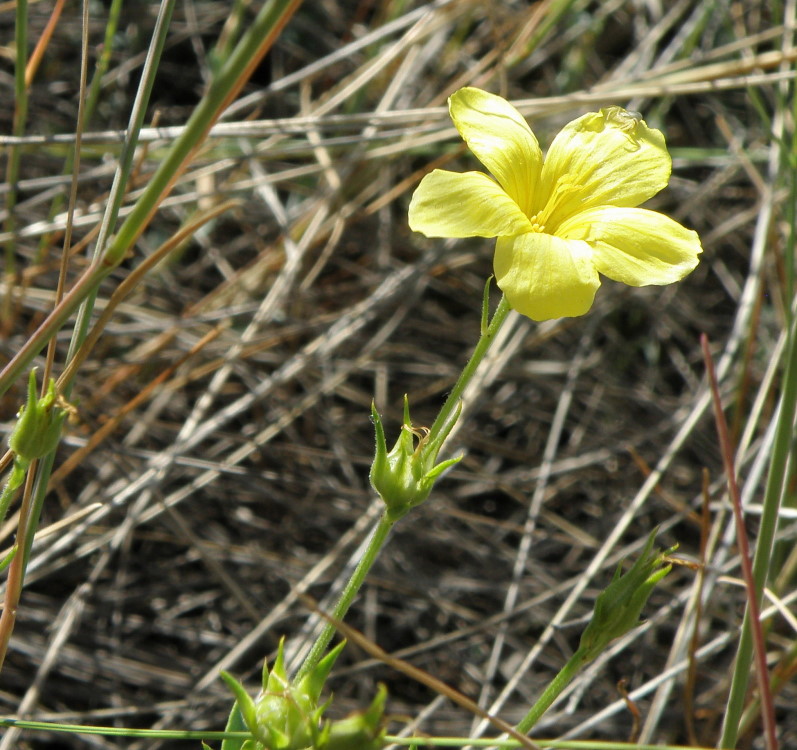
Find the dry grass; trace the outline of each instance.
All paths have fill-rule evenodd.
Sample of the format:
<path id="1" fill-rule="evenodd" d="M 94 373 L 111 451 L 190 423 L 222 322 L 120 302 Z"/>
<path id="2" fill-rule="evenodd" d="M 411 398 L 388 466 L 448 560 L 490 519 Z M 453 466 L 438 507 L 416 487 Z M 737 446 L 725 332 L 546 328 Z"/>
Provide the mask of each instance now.
<path id="1" fill-rule="evenodd" d="M 593 601 L 620 559 L 636 550 L 653 527 L 687 559 L 699 560 L 703 470 L 709 471 L 711 512 L 707 574 L 677 568 L 652 597 L 644 624 L 588 670 L 539 725 L 538 735 L 625 739 L 633 721 L 615 684 L 623 678 L 642 716 L 641 738 L 653 742 L 687 742 L 687 715 L 701 743 L 716 743 L 744 599 L 697 339 L 702 331 L 712 339 L 741 450 L 740 465 L 750 503 L 761 502 L 762 465 L 779 380 L 769 369 L 783 325 L 784 184 L 777 182 L 779 140 L 793 125 L 782 103 L 792 92 L 793 41 L 766 2 L 499 2 L 440 0 L 433 2 L 307 2 L 136 248 L 141 257 L 197 213 L 231 196 L 238 204 L 170 256 L 124 301 L 79 377 L 75 392 L 80 418 L 63 441 L 0 690 L 0 713 L 88 723 L 221 729 L 232 699 L 216 675 L 222 666 L 254 685 L 263 659 L 286 633 L 294 657 L 309 639 L 309 614 L 296 595 L 307 590 L 327 606 L 379 509 L 367 481 L 374 440 L 368 414 L 373 395 L 394 435 L 406 392 L 418 424 L 430 422 L 478 337 L 481 291 L 491 268 L 491 241 L 429 241 L 408 231 L 405 212 L 411 190 L 431 162 L 472 169 L 444 110 L 445 96 L 463 84 L 483 86 L 518 101 L 544 144 L 572 116 L 612 102 L 640 111 L 665 133 L 674 156 L 674 180 L 652 205 L 701 233 L 706 253 L 697 271 L 676 287 L 629 289 L 606 281 L 589 316 L 539 325 L 513 317 L 465 403 L 466 418 L 448 449 L 466 456 L 425 505 L 400 523 L 348 620 L 368 637 L 475 698 L 508 721 L 517 721 L 574 648 Z M 27 147 L 19 189 L 16 248 L 24 283 L 0 355 L 8 359 L 48 310 L 55 286 L 57 237 L 38 255 L 44 233 L 64 224 L 48 215 L 52 195 L 67 186 L 60 170 L 67 146 L 52 142 Z M 154 13 L 143 3 L 126 8 L 98 114 L 84 141 L 77 240 L 92 229 L 110 186 L 118 129 L 123 125 Z M 457 735 L 485 730 L 472 717 L 351 647 L 332 680 L 336 712 L 366 705 L 379 680 L 388 683 L 390 714 L 416 718 L 405 730 Z M 183 124 L 208 74 L 204 57 L 227 15 L 224 2 L 179 5 L 150 118 L 163 127 Z M 74 132 L 80 12 L 71 7 L 61 21 L 32 91 L 30 134 Z M 13 747 L 154 747 L 153 743 L 28 735 Z M 787 685 L 776 698 L 784 748 L 797 741 L 794 685 Z M 170 133 L 148 131 L 137 182 L 144 185 Z M 684 703 L 699 582 L 703 585 L 693 696 Z M 785 658 L 795 638 L 785 619 L 774 618 L 771 660 Z M 31 6 L 31 36 L 40 34 L 51 8 L 45 2 Z M 22 383 L 2 404 L 6 429 L 22 397 Z M 10 40 L 14 10 L 2 6 L 0 37 Z M 7 101 L 13 90 L 4 58 L 0 86 Z M 99 306 L 127 271 L 121 267 L 100 296 Z M 92 40 L 100 41 L 105 18 L 97 14 Z M 72 518 L 69 525 L 47 535 L 47 525 Z M 4 110 L 0 129 L 9 133 L 11 112 Z"/>

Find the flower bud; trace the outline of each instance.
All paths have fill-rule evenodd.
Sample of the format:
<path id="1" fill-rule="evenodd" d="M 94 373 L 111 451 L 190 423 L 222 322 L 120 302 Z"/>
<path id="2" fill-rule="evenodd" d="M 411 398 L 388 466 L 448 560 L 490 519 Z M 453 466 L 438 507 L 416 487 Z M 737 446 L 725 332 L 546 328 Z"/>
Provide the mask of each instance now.
<path id="1" fill-rule="evenodd" d="M 609 643 L 641 624 L 640 614 L 656 584 L 670 572 L 672 565 L 667 562 L 667 555 L 674 551 L 676 546 L 662 552 L 653 551 L 653 545 L 658 529 L 653 529 L 639 558 L 627 573 L 622 574 L 622 562 L 618 567 L 609 586 L 597 597 L 592 618 L 582 635 L 578 650 L 585 661 L 590 661 L 599 655 Z"/>
<path id="2" fill-rule="evenodd" d="M 62 424 L 68 412 L 63 401 L 56 392 L 54 379 L 50 379 L 47 391 L 43 397 L 38 398 L 37 394 L 36 371 L 34 367 L 29 376 L 27 403 L 19 410 L 17 423 L 8 437 L 9 448 L 21 459 L 28 462 L 43 457 L 55 449 L 60 438 Z"/>
<path id="3" fill-rule="evenodd" d="M 319 746 L 325 750 L 379 750 L 385 746 L 385 739 L 386 729 L 383 715 L 387 693 L 386 687 L 380 684 L 377 694 L 367 710 L 353 714 L 341 720 L 332 722 L 324 740 Z"/>
<path id="4" fill-rule="evenodd" d="M 252 735 L 252 739 L 247 741 L 251 750 L 301 750 L 320 747 L 329 732 L 329 725 L 322 726 L 322 716 L 329 703 L 318 705 L 318 699 L 331 669 L 346 642 L 342 642 L 321 660 L 312 671 L 296 683 L 290 683 L 284 664 L 284 641 L 280 641 L 275 663 L 270 671 L 264 663 L 261 696 L 255 701 L 250 697 L 243 686 L 229 674 L 222 672 L 221 676 L 235 695 L 238 708 L 245 725 Z"/>
<path id="5" fill-rule="evenodd" d="M 410 420 L 408 400 L 405 394 L 403 422 L 400 435 L 393 449 L 388 453 L 381 418 L 372 403 L 372 415 L 376 436 L 376 448 L 370 476 L 372 486 L 386 504 L 389 518 L 394 521 L 404 516 L 409 510 L 425 501 L 429 495 L 436 480 L 446 469 L 460 461 L 462 456 L 453 458 L 434 465 L 443 443 L 458 419 L 461 409 L 461 404 L 438 435 L 432 435 L 428 429 L 414 427 Z"/>

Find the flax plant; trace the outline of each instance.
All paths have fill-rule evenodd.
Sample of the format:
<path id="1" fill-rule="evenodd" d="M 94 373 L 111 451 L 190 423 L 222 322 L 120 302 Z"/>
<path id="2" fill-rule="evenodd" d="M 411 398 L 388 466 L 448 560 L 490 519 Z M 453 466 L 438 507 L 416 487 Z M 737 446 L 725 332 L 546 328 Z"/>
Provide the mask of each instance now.
<path id="1" fill-rule="evenodd" d="M 377 445 L 370 475 L 371 484 L 386 506 L 384 512 L 327 625 L 316 640 L 292 684 L 297 686 L 318 668 L 335 631 L 335 621 L 343 619 L 395 523 L 428 499 L 437 480 L 460 459 L 454 457 L 438 463 L 438 456 L 459 417 L 459 399 L 512 308 L 536 320 L 586 314 L 599 284 L 598 271 L 635 286 L 674 283 L 694 269 L 702 249 L 697 235 L 664 215 L 635 207 L 665 187 L 672 166 L 661 132 L 648 128 L 642 118 L 615 107 L 584 116 L 567 125 L 555 139 L 544 162 L 534 133 L 514 107 L 502 98 L 474 88 L 464 88 L 449 98 L 450 116 L 469 147 L 496 177 L 474 172 L 459 174 L 436 170 L 422 180 L 409 204 L 410 227 L 435 237 L 498 236 L 495 260 L 497 282 L 505 294 L 491 320 L 488 312 L 489 282 L 483 299 L 482 334 L 472 356 L 430 429 L 413 426 L 406 396 L 400 436 L 389 452 L 379 412 L 372 406 Z M 635 566 L 623 577 L 619 568 L 612 583 L 598 600 L 593 621 L 584 633 L 581 646 L 517 729 L 526 734 L 578 671 L 639 622 L 640 613 L 652 589 L 669 571 L 664 555 L 652 552 L 652 534 Z M 237 705 L 230 717 L 227 730 L 241 728 L 242 718 L 256 738 L 259 729 L 251 707 L 248 720 L 242 709 L 243 693 L 236 689 Z M 224 750 L 248 750 L 246 746 L 225 741 Z"/>
<path id="2" fill-rule="evenodd" d="M 259 690 L 254 696 L 227 668 L 219 674 L 233 701 L 224 732 L 137 730 L 0 719 L 10 733 L 25 729 L 198 742 L 221 742 L 221 750 L 379 750 L 390 743 L 415 747 L 419 740 L 387 734 L 390 716 L 387 689 L 381 685 L 363 701 L 363 709 L 343 718 L 331 719 L 327 680 L 346 642 L 330 647 L 336 632 L 354 634 L 343 622 L 397 523 L 413 523 L 417 508 L 434 501 L 447 472 L 464 458 L 452 454 L 449 438 L 462 417 L 464 396 L 506 323 L 518 314 L 537 323 L 589 315 L 603 277 L 634 287 L 663 286 L 681 281 L 698 267 L 703 249 L 698 233 L 662 213 L 641 206 L 669 185 L 673 164 L 662 132 L 648 125 L 642 115 L 611 103 L 576 117 L 556 134 L 545 154 L 525 117 L 505 98 L 469 85 L 448 97 L 448 114 L 463 142 L 487 172 L 433 169 L 421 179 L 408 205 L 408 226 L 428 238 L 494 238 L 493 276 L 486 281 L 481 302 L 481 327 L 472 354 L 429 428 L 413 420 L 410 399 L 405 394 L 400 430 L 391 445 L 376 401 L 370 407 L 376 445 L 368 479 L 382 510 L 348 579 L 308 652 L 293 674 L 286 665 L 284 636 L 273 660 L 263 663 Z M 173 141 L 124 220 L 120 219 L 124 196 L 131 190 L 134 160 L 175 3 L 163 0 L 127 129 L 114 180 L 89 264 L 0 373 L 0 396 L 27 375 L 27 398 L 8 437 L 9 474 L 0 498 L 0 522 L 24 485 L 16 544 L 0 562 L 0 570 L 9 570 L 0 628 L 0 667 L 8 649 L 28 562 L 64 425 L 77 406 L 70 403 L 71 389 L 88 354 L 119 303 L 176 244 L 203 224 L 204 217 L 189 225 L 118 281 L 104 314 L 90 331 L 100 287 L 130 254 L 223 111 L 231 103 L 299 5 L 301 0 L 269 0 L 245 29 L 246 3 L 238 1 L 208 60 L 213 80 L 179 136 Z M 453 691 L 442 693 L 495 725 L 501 734 L 493 738 L 424 737 L 429 746 L 569 747 L 587 750 L 655 747 L 640 743 L 547 741 L 528 736 L 577 675 L 642 623 L 649 596 L 672 569 L 674 547 L 662 550 L 655 547 L 657 528 L 645 535 L 633 560 L 619 562 L 607 587 L 595 596 L 594 607 L 575 650 L 514 726 Z M 788 500 L 794 420 L 797 409 L 797 330 L 792 302 L 795 236 L 792 220 L 787 276 L 785 374 L 749 595 L 761 601 L 766 584 L 779 572 L 776 542 L 780 509 Z M 753 721 L 744 712 L 751 661 L 752 628 L 748 615 L 742 628 L 720 746 L 728 750 L 737 746 L 740 728 Z M 68 331 L 71 343 L 58 380 L 46 374 L 39 394 L 34 361 L 55 337 Z M 24 133 L 27 93 L 19 85 L 26 55 L 26 2 L 18 2 L 15 135 Z M 515 65 L 574 3 L 554 2 L 548 20 L 528 30 L 524 55 L 514 50 Z M 441 682 L 375 649 L 371 653 L 436 690 Z M 9 315 L 15 273 L 13 240 L 5 247 L 7 290 L 2 310 Z M 12 151 L 8 163 L 9 182 L 16 182 L 20 154 Z M 7 197 L 8 230 L 14 229 L 14 184 Z M 490 294 L 493 277 L 502 297 L 491 312 Z M 89 100 L 95 104 L 101 80 L 98 73 Z M 206 213 L 208 221 L 228 206 Z M 79 163 L 77 150 L 65 163 Z"/>

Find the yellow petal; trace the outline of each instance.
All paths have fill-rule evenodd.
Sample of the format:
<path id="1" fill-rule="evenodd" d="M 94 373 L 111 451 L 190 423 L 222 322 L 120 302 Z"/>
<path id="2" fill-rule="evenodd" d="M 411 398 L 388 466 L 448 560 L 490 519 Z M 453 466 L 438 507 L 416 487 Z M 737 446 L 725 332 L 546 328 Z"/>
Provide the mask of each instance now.
<path id="1" fill-rule="evenodd" d="M 466 87 L 455 92 L 449 99 L 449 110 L 452 121 L 472 152 L 495 177 L 510 197 L 528 214 L 533 196 L 537 191 L 542 163 L 541 151 L 537 140 L 523 116 L 508 102 L 502 98 L 476 88 Z"/>
<path id="2" fill-rule="evenodd" d="M 585 242 L 566 240 L 549 235 L 533 232 L 510 238 L 499 238 L 497 242 L 494 263 L 497 284 L 504 293 L 512 308 L 536 321 L 583 315 L 590 309 L 600 281 L 591 259 L 591 249 Z"/>
<path id="3" fill-rule="evenodd" d="M 681 280 L 696 267 L 702 248 L 697 233 L 687 229 L 680 224 L 658 212 L 636 208 L 598 207 L 579 213 L 559 228 L 560 237 L 588 242 L 593 249 L 593 261 L 598 271 L 610 278 L 633 286 L 662 285 Z"/>
<path id="4" fill-rule="evenodd" d="M 599 205 L 631 207 L 646 201 L 667 185 L 671 171 L 671 161 L 661 132 L 650 128 L 638 117 L 619 107 L 609 107 L 597 113 L 589 113 L 569 123 L 555 138 L 547 154 L 542 171 L 540 201 L 547 200 L 547 205 L 534 205 L 532 213 L 541 212 L 537 220 L 546 232 L 558 234 L 559 225 L 575 213 Z"/>
<path id="5" fill-rule="evenodd" d="M 440 170 L 435 170 L 423 178 L 412 197 L 409 208 L 409 224 L 411 229 L 422 233 L 428 237 L 486 237 L 509 236 L 529 231 L 531 227 L 529 221 L 514 201 L 487 175 L 477 172 L 456 173 Z"/>

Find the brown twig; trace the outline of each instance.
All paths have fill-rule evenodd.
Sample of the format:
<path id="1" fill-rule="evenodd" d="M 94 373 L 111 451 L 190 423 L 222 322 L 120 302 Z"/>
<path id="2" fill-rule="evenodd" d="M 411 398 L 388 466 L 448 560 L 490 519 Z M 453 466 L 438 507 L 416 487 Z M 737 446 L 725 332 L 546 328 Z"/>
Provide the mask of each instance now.
<path id="1" fill-rule="evenodd" d="M 375 643 L 350 626 L 320 610 L 314 600 L 306 595 L 302 595 L 302 599 L 309 608 L 332 624 L 346 639 L 355 643 L 371 656 L 446 697 L 461 707 L 490 722 L 500 731 L 506 733 L 529 750 L 540 750 L 539 746 L 502 719 L 492 715 L 483 709 L 474 701 L 450 686 L 421 669 L 388 653 Z"/>

